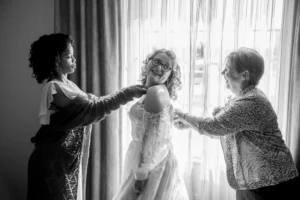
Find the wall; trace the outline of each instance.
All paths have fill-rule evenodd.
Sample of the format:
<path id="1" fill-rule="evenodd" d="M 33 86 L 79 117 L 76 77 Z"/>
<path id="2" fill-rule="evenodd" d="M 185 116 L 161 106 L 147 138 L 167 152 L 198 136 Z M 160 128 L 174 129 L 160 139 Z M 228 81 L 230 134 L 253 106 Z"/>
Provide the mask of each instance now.
<path id="1" fill-rule="evenodd" d="M 37 39 L 42 35 L 54 32 L 54 0 L 0 0 L 0 93 L 1 97 L 0 106 L 0 200 L 19 200 L 26 199 L 27 181 L 27 163 L 30 155 L 33 149 L 33 144 L 30 143 L 30 138 L 35 134 L 39 127 L 38 122 L 38 113 L 41 89 L 43 85 L 38 85 L 36 81 L 31 76 L 31 70 L 28 66 L 28 56 L 31 43 Z"/>

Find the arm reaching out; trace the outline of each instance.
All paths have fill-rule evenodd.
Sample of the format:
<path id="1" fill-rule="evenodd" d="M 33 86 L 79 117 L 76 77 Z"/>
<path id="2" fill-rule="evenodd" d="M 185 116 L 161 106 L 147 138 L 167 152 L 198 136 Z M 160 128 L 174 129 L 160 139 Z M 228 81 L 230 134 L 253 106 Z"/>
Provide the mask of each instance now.
<path id="1" fill-rule="evenodd" d="M 75 99 L 71 100 L 65 96 L 61 89 L 57 85 L 57 94 L 53 95 L 53 104 L 58 107 L 61 108 L 60 111 L 52 115 L 51 116 L 50 124 L 52 128 L 63 130 L 68 130 L 83 126 L 89 125 L 93 123 L 97 122 L 103 119 L 113 111 L 117 109 L 121 106 L 134 99 L 134 97 L 138 97 L 146 93 L 147 89 L 146 87 L 138 85 L 134 85 L 123 89 L 113 94 L 102 97 L 97 97 L 93 95 L 84 96 L 78 95 Z"/>
<path id="2" fill-rule="evenodd" d="M 179 110 L 176 110 L 176 115 L 184 121 L 188 123 L 193 129 L 197 131 L 201 134 L 208 135 L 221 136 L 230 134 L 240 132 L 244 130 L 256 130 L 260 122 L 257 121 L 258 118 L 263 118 L 259 115 L 263 115 L 261 107 L 262 105 L 256 102 L 260 100 L 255 97 L 248 97 L 236 101 L 225 109 L 218 109 L 213 117 L 198 117 L 188 114 L 186 114 Z"/>

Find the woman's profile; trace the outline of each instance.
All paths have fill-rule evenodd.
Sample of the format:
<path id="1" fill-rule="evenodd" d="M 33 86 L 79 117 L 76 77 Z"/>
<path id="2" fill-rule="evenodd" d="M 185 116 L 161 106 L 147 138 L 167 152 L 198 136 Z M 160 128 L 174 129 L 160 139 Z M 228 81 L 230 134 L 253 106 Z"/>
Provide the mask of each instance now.
<path id="1" fill-rule="evenodd" d="M 41 126 L 37 133 L 31 140 L 36 146 L 30 157 L 28 167 L 28 185 L 27 200 L 50 200 L 59 199 L 66 200 L 73 199 L 79 200 L 84 199 L 85 177 L 87 170 L 87 165 L 92 124 L 102 120 L 114 110 L 118 109 L 122 105 L 146 93 L 146 87 L 142 86 L 131 86 L 123 89 L 113 94 L 103 97 L 98 97 L 92 94 L 88 94 L 79 89 L 76 84 L 69 80 L 67 76 L 75 71 L 76 67 L 76 60 L 74 56 L 72 39 L 68 34 L 56 33 L 55 34 L 43 35 L 31 45 L 29 60 L 29 66 L 33 71 L 33 76 L 39 84 L 46 82 L 42 91 L 39 117 Z"/>

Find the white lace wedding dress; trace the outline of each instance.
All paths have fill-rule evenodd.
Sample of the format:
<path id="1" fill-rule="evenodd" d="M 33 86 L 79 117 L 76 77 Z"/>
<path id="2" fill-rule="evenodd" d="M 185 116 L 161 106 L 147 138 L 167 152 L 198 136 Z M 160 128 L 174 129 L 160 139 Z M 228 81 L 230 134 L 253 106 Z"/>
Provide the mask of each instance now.
<path id="1" fill-rule="evenodd" d="M 118 192 L 114 197 L 113 200 L 188 200 L 188 197 L 184 182 L 179 173 L 177 160 L 173 152 L 173 149 L 171 141 L 172 133 L 171 133 L 173 114 L 174 113 L 172 105 L 169 106 L 159 113 L 150 113 L 144 110 L 144 106 L 141 102 L 137 102 L 130 108 L 129 115 L 132 126 L 132 140 L 127 151 L 123 171 L 123 180 Z M 138 196 L 134 193 L 133 186 L 135 182 L 134 175 L 137 171 L 144 172 L 148 175 L 147 183 L 142 193 L 141 192 Z"/>

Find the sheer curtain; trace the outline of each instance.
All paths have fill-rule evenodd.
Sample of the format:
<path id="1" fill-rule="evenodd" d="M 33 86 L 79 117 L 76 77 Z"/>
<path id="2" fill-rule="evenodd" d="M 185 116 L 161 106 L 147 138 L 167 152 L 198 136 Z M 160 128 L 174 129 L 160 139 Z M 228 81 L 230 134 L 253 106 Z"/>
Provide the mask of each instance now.
<path id="1" fill-rule="evenodd" d="M 143 60 L 155 49 L 164 48 L 173 50 L 177 56 L 181 67 L 183 87 L 179 94 L 179 99 L 172 103 L 177 107 L 199 116 L 210 116 L 214 107 L 224 104 L 230 92 L 225 88 L 225 84 L 220 73 L 223 67 L 226 56 L 233 50 L 239 47 L 247 47 L 254 48 L 260 52 L 265 60 L 265 73 L 258 87 L 262 89 L 267 95 L 277 112 L 282 102 L 278 97 L 280 71 L 284 69 L 280 64 L 281 60 L 281 32 L 284 0 L 157 0 L 123 0 L 121 6 L 123 35 L 121 39 L 122 43 L 122 60 L 124 68 L 122 85 L 129 85 L 138 83 Z M 235 191 L 228 186 L 226 175 L 225 164 L 219 140 L 201 136 L 193 131 L 179 131 L 174 128 L 173 133 L 174 148 L 178 157 L 181 169 L 191 200 L 205 199 L 204 200 L 214 199 L 230 200 L 235 199 Z M 123 122 L 122 126 L 123 132 L 122 144 L 121 148 L 123 159 L 130 139 L 130 123 L 127 116 L 123 115 Z M 130 104 L 123 108 L 128 111 Z"/>
<path id="2" fill-rule="evenodd" d="M 290 0 L 285 2 L 284 7 L 285 10 L 284 15 L 282 37 L 285 42 L 283 43 L 282 48 L 281 57 L 286 59 L 281 59 L 281 66 L 286 66 L 288 66 L 286 70 L 282 67 L 280 74 L 280 87 L 279 91 L 280 95 L 280 100 L 288 102 L 287 104 L 282 104 L 285 106 L 279 106 L 279 114 L 282 124 L 282 128 L 287 134 L 287 138 L 286 142 L 290 148 L 292 154 L 298 170 L 300 171 L 300 127 L 299 123 L 300 119 L 300 74 L 300 0 Z M 298 182 L 300 186 L 300 177 L 298 177 Z"/>

